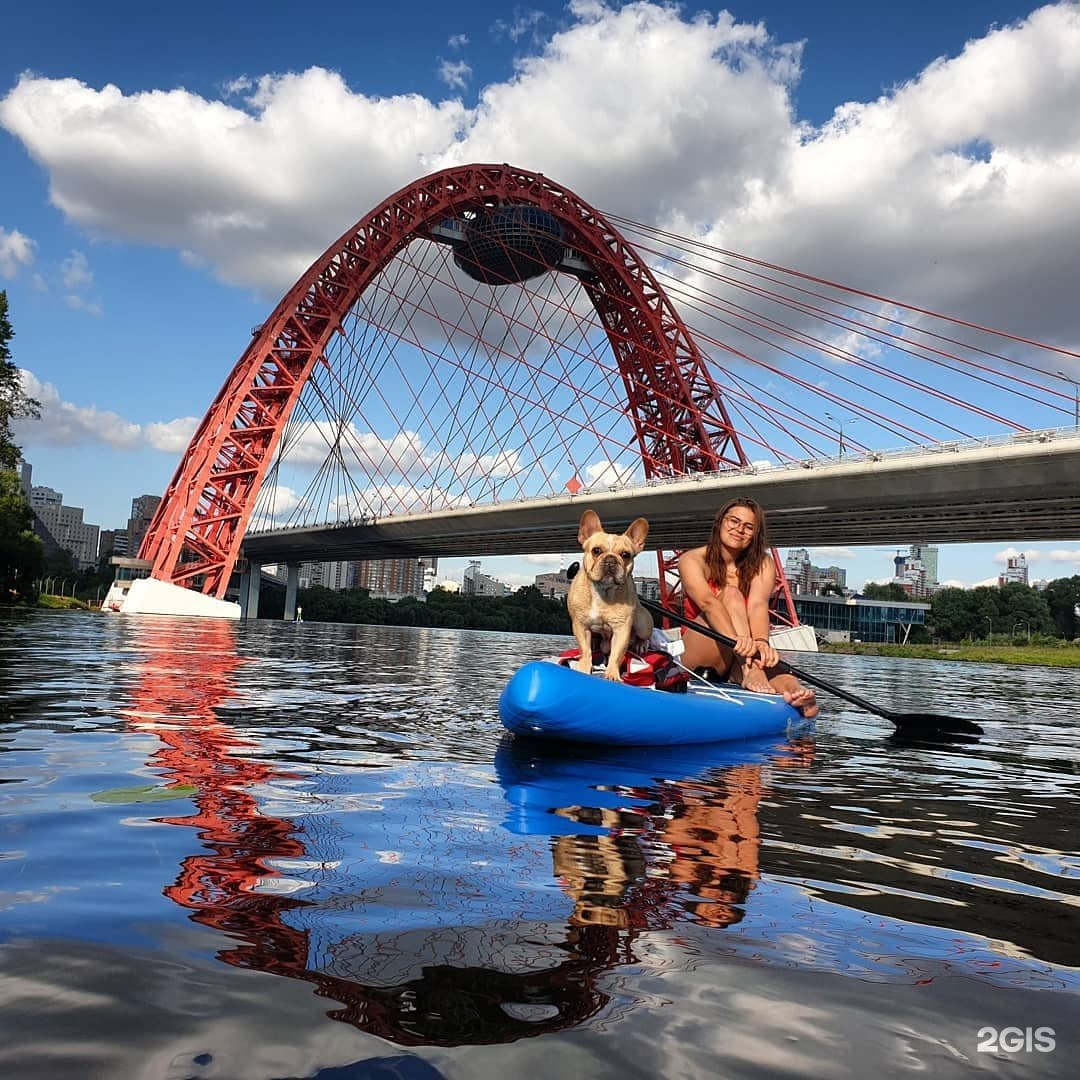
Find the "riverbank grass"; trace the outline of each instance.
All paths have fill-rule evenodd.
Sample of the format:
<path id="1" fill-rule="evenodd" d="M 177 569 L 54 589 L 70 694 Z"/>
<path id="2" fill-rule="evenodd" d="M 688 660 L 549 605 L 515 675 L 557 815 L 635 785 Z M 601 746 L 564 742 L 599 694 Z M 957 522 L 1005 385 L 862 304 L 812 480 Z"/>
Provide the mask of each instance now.
<path id="1" fill-rule="evenodd" d="M 937 645 L 907 645 L 860 643 L 830 643 L 820 647 L 821 652 L 877 656 L 892 656 L 905 658 L 1020 665 L 1080 668 L 1080 642 L 1061 642 L 1015 645 L 1011 644 L 945 643 Z"/>
<path id="2" fill-rule="evenodd" d="M 91 605 L 86 601 L 71 596 L 66 597 L 44 594 L 38 596 L 37 607 L 59 610 L 91 610 Z"/>

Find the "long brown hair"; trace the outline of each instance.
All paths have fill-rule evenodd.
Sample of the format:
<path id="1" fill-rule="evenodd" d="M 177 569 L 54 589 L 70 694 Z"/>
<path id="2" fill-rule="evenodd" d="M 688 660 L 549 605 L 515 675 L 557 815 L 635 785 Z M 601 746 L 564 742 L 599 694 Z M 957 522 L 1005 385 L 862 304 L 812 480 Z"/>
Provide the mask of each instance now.
<path id="1" fill-rule="evenodd" d="M 750 510 L 755 514 L 757 526 L 747 548 L 737 555 L 735 562 L 738 575 L 739 590 L 746 597 L 749 593 L 751 583 L 760 570 L 767 556 L 768 547 L 764 509 L 753 499 L 742 497 L 729 500 L 714 517 L 713 528 L 706 548 L 705 559 L 708 580 L 723 585 L 726 573 L 722 556 L 720 535 L 723 520 L 734 507 L 742 507 Z"/>

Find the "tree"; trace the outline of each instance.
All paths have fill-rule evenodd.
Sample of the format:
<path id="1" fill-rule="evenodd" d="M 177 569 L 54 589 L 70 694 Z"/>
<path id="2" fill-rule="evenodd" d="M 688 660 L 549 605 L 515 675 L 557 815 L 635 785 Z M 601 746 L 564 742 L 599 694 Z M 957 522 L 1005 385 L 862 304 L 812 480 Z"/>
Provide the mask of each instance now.
<path id="1" fill-rule="evenodd" d="M 1032 633 L 1051 634 L 1055 629 L 1047 599 L 1043 593 L 1023 583 L 1011 582 L 998 589 L 998 602 L 999 620 L 995 620 L 995 629 L 1010 636 L 1015 629 L 1026 634 L 1028 627 Z"/>
<path id="2" fill-rule="evenodd" d="M 883 601 L 910 602 L 911 598 L 900 585 L 894 582 L 883 584 L 868 581 L 864 586 L 862 594 L 865 598 Z"/>
<path id="3" fill-rule="evenodd" d="M 1058 634 L 1070 641 L 1080 635 L 1080 580 L 1080 574 L 1067 578 L 1055 579 L 1049 583 L 1045 591 L 1045 597 L 1052 621 Z"/>
<path id="4" fill-rule="evenodd" d="M 22 491 L 18 476 L 13 469 L 0 467 L 0 602 L 37 600 L 36 582 L 42 575 L 43 552 L 41 540 L 33 533 L 32 523 L 33 518 L 31 509 Z"/>
<path id="5" fill-rule="evenodd" d="M 933 596 L 930 620 L 937 635 L 947 640 L 957 641 L 969 636 L 985 638 L 993 634 L 1008 636 L 1022 623 L 1025 635 L 1029 626 L 1032 633 L 1050 633 L 1054 629 L 1048 598 L 1038 591 L 1021 583 L 1010 583 L 1002 587 L 981 586 L 971 590 L 952 588 L 942 589 Z"/>
<path id="6" fill-rule="evenodd" d="M 930 621 L 937 635 L 949 641 L 960 641 L 974 628 L 975 614 L 972 596 L 969 591 L 959 588 L 943 588 L 933 595 L 931 603 Z"/>
<path id="7" fill-rule="evenodd" d="M 12 419 L 23 417 L 38 417 L 40 413 L 40 403 L 23 393 L 18 369 L 11 358 L 10 343 L 15 334 L 8 317 L 8 301 L 6 291 L 0 291 L 0 468 L 14 469 L 20 459 L 20 448 L 14 444 L 10 424 Z"/>

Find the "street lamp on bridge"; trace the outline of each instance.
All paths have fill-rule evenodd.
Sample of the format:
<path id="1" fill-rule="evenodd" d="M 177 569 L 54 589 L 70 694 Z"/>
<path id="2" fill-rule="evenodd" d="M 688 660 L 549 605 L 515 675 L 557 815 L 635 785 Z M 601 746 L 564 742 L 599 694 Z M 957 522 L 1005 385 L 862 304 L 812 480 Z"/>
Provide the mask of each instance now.
<path id="1" fill-rule="evenodd" d="M 1066 374 L 1065 372 L 1058 370 L 1056 373 L 1059 377 L 1072 384 L 1074 388 L 1074 425 L 1080 430 L 1080 381 Z"/>
<path id="2" fill-rule="evenodd" d="M 823 412 L 825 417 L 837 425 L 838 437 L 839 457 L 843 458 L 845 449 L 844 436 L 844 425 L 852 423 L 858 419 L 857 417 L 841 418 L 834 417 L 830 412 Z"/>

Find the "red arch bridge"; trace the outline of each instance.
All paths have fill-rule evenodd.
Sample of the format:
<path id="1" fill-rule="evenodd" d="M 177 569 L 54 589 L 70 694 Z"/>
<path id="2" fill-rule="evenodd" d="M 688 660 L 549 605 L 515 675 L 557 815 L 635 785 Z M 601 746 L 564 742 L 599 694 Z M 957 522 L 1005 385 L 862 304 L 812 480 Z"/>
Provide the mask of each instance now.
<path id="1" fill-rule="evenodd" d="M 675 551 L 703 540 L 715 510 L 729 494 L 750 494 L 768 507 L 772 542 L 797 545 L 1055 539 L 1080 535 L 1080 354 L 1021 334 L 998 330 L 732 252 L 707 236 L 685 237 L 597 210 L 550 178 L 508 165 L 468 165 L 425 176 L 392 195 L 325 250 L 254 333 L 185 451 L 139 552 L 152 569 L 147 588 L 130 592 L 123 610 L 169 610 L 226 615 L 236 608 L 222 603 L 240 556 L 254 562 L 572 552 L 580 511 L 591 505 L 613 526 L 648 516 L 665 594 Z M 794 617 L 781 574 L 777 611 Z"/>

